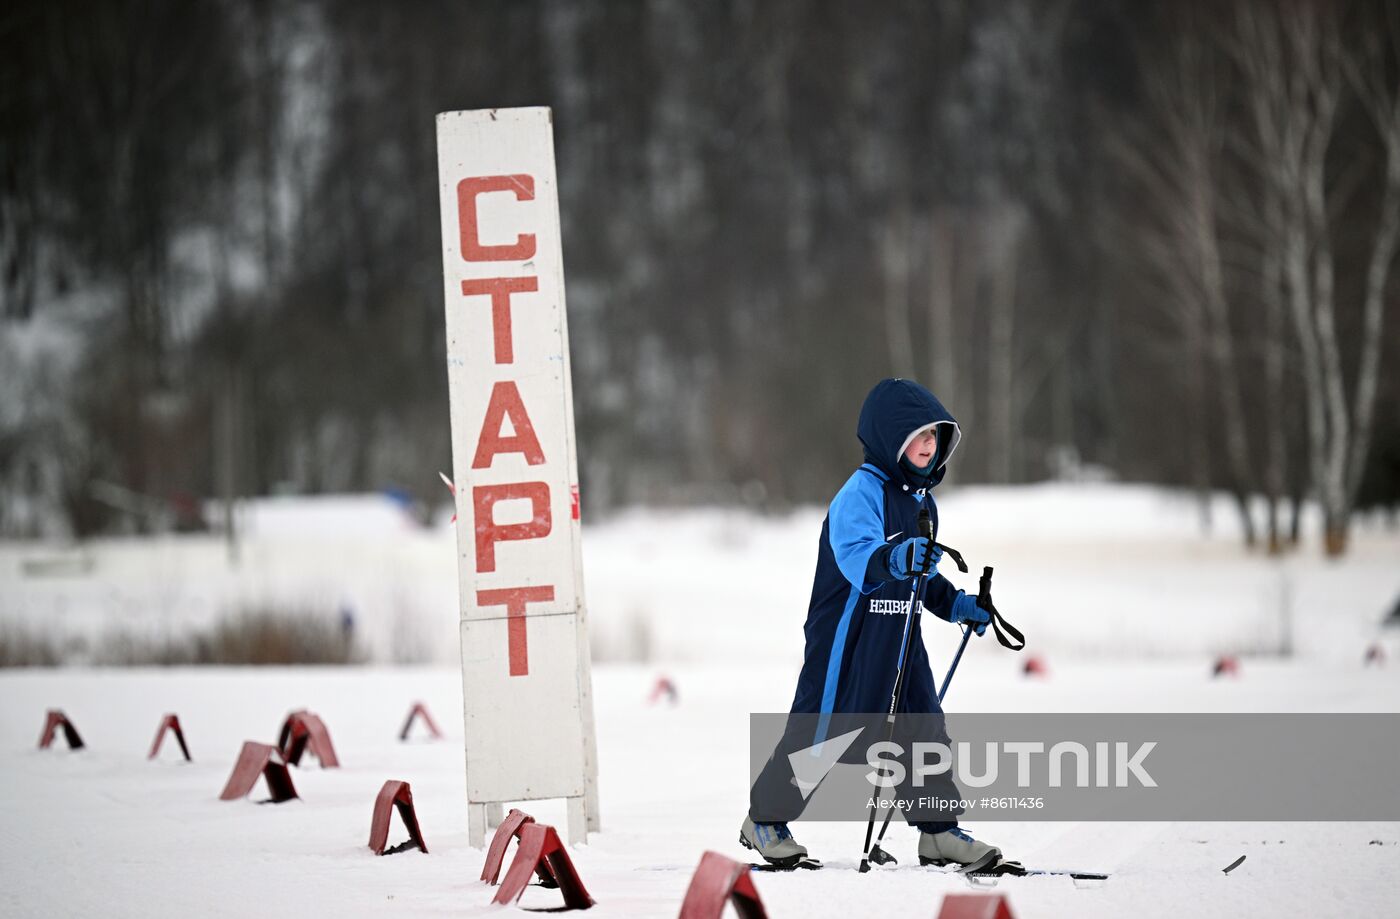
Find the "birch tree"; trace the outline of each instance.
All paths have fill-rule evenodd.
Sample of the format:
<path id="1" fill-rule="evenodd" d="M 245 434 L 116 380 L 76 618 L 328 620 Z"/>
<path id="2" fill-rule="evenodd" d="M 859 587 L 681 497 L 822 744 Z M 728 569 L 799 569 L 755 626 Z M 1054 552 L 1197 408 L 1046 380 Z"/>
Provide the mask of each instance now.
<path id="1" fill-rule="evenodd" d="M 1219 440 L 1223 447 L 1247 546 L 1256 544 L 1256 531 L 1247 500 L 1254 483 L 1239 365 L 1232 329 L 1232 308 L 1222 255 L 1221 223 L 1230 207 L 1220 166 L 1227 127 L 1225 86 L 1218 55 L 1198 37 L 1198 29 L 1187 29 L 1142 75 L 1143 90 L 1150 114 L 1148 129 L 1120 134 L 1111 144 L 1116 157 L 1145 201 L 1149 218 L 1138 239 L 1144 267 L 1161 284 L 1181 335 L 1181 365 L 1193 415 L 1201 421 L 1194 427 L 1194 473 L 1204 485 L 1209 462 L 1209 443 Z M 1218 428 L 1206 423 L 1216 402 L 1220 412 Z"/>
<path id="2" fill-rule="evenodd" d="M 1239 4 L 1230 43 L 1244 78 L 1240 91 L 1252 123 L 1256 167 L 1279 203 L 1270 242 L 1277 249 L 1289 311 L 1300 350 L 1310 483 L 1323 512 L 1325 554 L 1340 555 L 1346 550 L 1349 520 L 1369 450 L 1381 356 L 1384 300 L 1400 234 L 1400 124 L 1395 73 L 1382 37 L 1394 45 L 1394 14 L 1386 10 L 1388 28 L 1378 34 L 1365 23 L 1357 32 L 1358 48 L 1344 41 L 1341 13 L 1331 4 L 1298 2 L 1273 5 Z M 1327 161 L 1348 82 L 1372 118 L 1386 154 L 1377 224 L 1370 240 L 1367 275 L 1361 302 L 1362 328 L 1354 393 L 1348 396 L 1338 332 L 1339 314 L 1332 218 L 1337 194 Z"/>
<path id="3" fill-rule="evenodd" d="M 1375 406 L 1380 375 L 1386 291 L 1400 241 L 1400 81 L 1393 68 L 1400 59 L 1400 11 L 1392 4 L 1382 5 L 1383 29 L 1362 29 L 1355 53 L 1343 59 L 1347 73 L 1360 102 L 1371 119 L 1384 150 L 1384 182 L 1367 269 L 1362 312 L 1362 350 L 1354 400 L 1355 433 L 1347 470 L 1347 507 L 1355 502 L 1373 437 Z"/>

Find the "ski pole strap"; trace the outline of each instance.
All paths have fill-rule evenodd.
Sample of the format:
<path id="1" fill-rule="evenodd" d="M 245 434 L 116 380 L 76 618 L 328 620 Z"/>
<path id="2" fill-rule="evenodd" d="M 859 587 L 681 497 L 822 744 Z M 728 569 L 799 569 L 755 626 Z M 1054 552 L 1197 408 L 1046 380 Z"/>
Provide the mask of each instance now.
<path id="1" fill-rule="evenodd" d="M 1014 651 L 1021 651 L 1025 646 L 1025 640 L 1023 634 L 1015 627 L 1004 619 L 994 606 L 988 610 L 992 627 L 999 642 L 1002 646 Z"/>
<path id="2" fill-rule="evenodd" d="M 935 542 L 935 546 L 954 560 L 959 571 L 967 574 L 969 570 L 960 552 L 953 548 L 944 544 Z"/>

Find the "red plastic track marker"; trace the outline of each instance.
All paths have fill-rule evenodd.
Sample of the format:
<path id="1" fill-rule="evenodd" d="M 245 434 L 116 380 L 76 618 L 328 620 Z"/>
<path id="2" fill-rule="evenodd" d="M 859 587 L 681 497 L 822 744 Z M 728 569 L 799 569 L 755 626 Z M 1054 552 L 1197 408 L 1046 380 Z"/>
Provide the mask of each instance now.
<path id="1" fill-rule="evenodd" d="M 246 796 L 253 788 L 260 774 L 264 777 L 270 793 L 272 802 L 279 803 L 299 797 L 292 782 L 288 768 L 277 748 L 270 745 L 248 741 L 245 742 L 228 781 L 220 796 L 221 800 L 235 800 Z"/>
<path id="2" fill-rule="evenodd" d="M 159 725 L 148 759 L 156 759 L 167 731 L 173 733 L 186 761 L 192 761 L 178 718 L 175 714 L 166 714 Z"/>
<path id="3" fill-rule="evenodd" d="M 289 765 L 298 765 L 304 753 L 309 752 L 316 756 L 323 768 L 335 768 L 340 765 L 327 729 L 319 717 L 304 710 L 298 710 L 289 715 L 279 733 L 278 747 Z"/>
<path id="4" fill-rule="evenodd" d="M 741 919 L 766 919 L 767 914 L 752 878 L 751 866 L 734 860 L 713 851 L 705 851 L 693 875 L 680 911 L 680 919 L 721 919 L 726 903 L 731 903 Z"/>
<path id="5" fill-rule="evenodd" d="M 1014 919 L 1007 898 L 1001 894 L 951 894 L 944 897 L 937 919 Z"/>
<path id="6" fill-rule="evenodd" d="M 512 838 L 518 838 L 524 825 L 536 822 L 532 816 L 513 807 L 510 812 L 496 830 L 489 847 L 480 879 L 490 885 L 497 884 L 507 848 Z"/>
<path id="7" fill-rule="evenodd" d="M 81 749 L 85 746 L 75 727 L 61 710 L 49 710 L 46 714 L 46 720 L 39 744 L 39 749 L 48 749 L 52 744 L 58 730 L 62 728 L 64 736 L 70 749 Z"/>
<path id="8" fill-rule="evenodd" d="M 419 826 L 409 783 L 390 779 L 384 783 L 377 797 L 374 807 L 369 843 L 370 849 L 377 855 L 384 855 L 388 836 L 391 813 L 396 807 L 409 835 L 411 844 L 415 845 L 424 853 L 429 852 Z"/>
<path id="9" fill-rule="evenodd" d="M 517 901 L 532 878 L 538 873 L 543 877 L 548 877 L 563 893 L 565 909 L 587 909 L 595 903 L 582 883 L 554 827 L 532 822 L 522 828 L 516 855 L 492 902 L 501 905 L 511 905 Z"/>
<path id="10" fill-rule="evenodd" d="M 433 739 L 440 739 L 442 734 L 423 703 L 415 702 L 408 714 L 400 733 L 400 741 L 406 741 L 415 719 L 421 717 Z"/>

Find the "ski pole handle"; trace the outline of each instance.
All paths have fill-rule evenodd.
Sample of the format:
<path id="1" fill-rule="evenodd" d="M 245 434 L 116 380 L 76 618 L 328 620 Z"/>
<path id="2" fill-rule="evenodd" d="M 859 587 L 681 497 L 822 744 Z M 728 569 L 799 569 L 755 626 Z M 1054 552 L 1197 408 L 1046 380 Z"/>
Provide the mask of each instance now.
<path id="1" fill-rule="evenodd" d="M 943 553 L 952 558 L 960 572 L 968 573 L 969 569 L 961 553 L 951 546 L 938 542 L 932 544 Z M 926 507 L 921 507 L 918 519 L 919 535 L 932 541 L 933 537 L 931 518 Z"/>
<path id="2" fill-rule="evenodd" d="M 977 599 L 977 605 L 989 614 L 989 623 L 999 643 L 1010 650 L 1021 651 L 1025 646 L 1024 635 L 1001 615 L 993 602 L 991 593 L 992 567 L 985 566 L 979 584 L 979 593 Z"/>
<path id="3" fill-rule="evenodd" d="M 932 537 L 932 523 L 927 507 L 921 507 L 918 516 L 917 525 L 920 536 L 931 541 Z M 932 557 L 932 551 L 925 555 L 924 562 L 920 574 L 925 577 L 929 573 Z"/>

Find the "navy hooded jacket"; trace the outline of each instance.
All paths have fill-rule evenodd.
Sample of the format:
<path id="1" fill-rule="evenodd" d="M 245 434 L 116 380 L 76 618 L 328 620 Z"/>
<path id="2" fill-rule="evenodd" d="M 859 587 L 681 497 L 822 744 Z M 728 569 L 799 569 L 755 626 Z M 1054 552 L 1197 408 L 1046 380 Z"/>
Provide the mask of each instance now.
<path id="1" fill-rule="evenodd" d="M 928 509 L 936 539 L 939 513 L 929 490 L 943 479 L 948 461 L 961 438 L 954 418 L 926 388 L 910 380 L 888 379 L 877 384 L 865 400 L 856 429 L 866 458 L 833 498 L 823 527 L 805 631 L 805 657 L 792 707 L 792 713 L 864 713 L 888 711 L 904 636 L 905 617 L 915 580 L 896 580 L 888 571 L 888 555 L 896 545 L 918 534 L 917 519 L 921 506 Z M 923 713 L 941 712 L 929 663 L 916 618 L 910 637 L 906 682 L 900 711 Z M 938 425 L 937 452 L 927 479 L 908 472 L 898 461 L 914 435 L 932 425 Z M 924 609 L 947 621 L 958 590 L 940 574 L 928 579 L 923 599 Z M 817 740 L 825 738 L 827 718 L 820 718 Z"/>

